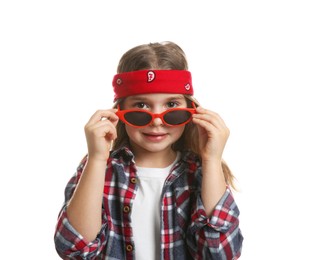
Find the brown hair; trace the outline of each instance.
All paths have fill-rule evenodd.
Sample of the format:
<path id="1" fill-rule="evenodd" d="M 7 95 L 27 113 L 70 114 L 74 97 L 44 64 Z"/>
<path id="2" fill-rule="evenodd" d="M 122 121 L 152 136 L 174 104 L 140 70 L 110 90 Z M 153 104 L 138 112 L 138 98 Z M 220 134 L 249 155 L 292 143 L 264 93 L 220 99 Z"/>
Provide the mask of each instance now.
<path id="1" fill-rule="evenodd" d="M 166 42 L 145 44 L 137 46 L 127 51 L 121 58 L 118 65 L 117 72 L 118 73 L 149 69 L 166 70 L 188 70 L 188 65 L 185 53 L 178 45 L 167 40 Z M 179 140 L 173 144 L 172 148 L 175 150 L 189 150 L 199 155 L 199 144 L 197 128 L 192 122 L 187 124 L 183 134 Z M 129 145 L 129 138 L 126 132 L 124 123 L 120 122 L 116 126 L 118 138 L 114 141 L 112 149 L 115 150 L 125 145 Z M 222 167 L 227 184 L 232 186 L 235 190 L 234 181 L 233 183 L 234 177 L 226 163 L 222 160 Z M 188 101 L 189 107 L 193 100 L 198 107 L 199 103 L 191 96 L 185 96 Z M 115 106 L 122 102 L 122 100 L 117 100 Z"/>

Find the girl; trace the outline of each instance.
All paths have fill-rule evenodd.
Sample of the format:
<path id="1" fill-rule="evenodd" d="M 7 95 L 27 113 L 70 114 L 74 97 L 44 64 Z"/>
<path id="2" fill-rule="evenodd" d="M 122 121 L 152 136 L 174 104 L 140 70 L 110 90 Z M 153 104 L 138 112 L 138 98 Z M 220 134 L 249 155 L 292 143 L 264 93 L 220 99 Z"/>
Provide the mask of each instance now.
<path id="1" fill-rule="evenodd" d="M 120 60 L 113 82 L 115 97 L 115 105 L 113 109 L 96 111 L 84 128 L 89 152 L 78 166 L 76 173 L 69 182 L 65 191 L 65 203 L 60 213 L 55 234 L 55 243 L 58 254 L 64 259 L 185 259 L 236 259 L 240 256 L 243 238 L 239 226 L 239 211 L 230 190 L 233 185 L 233 176 L 221 157 L 229 134 L 229 130 L 219 115 L 207 109 L 202 108 L 193 97 L 193 88 L 185 54 L 179 46 L 171 42 L 163 42 L 137 46 L 126 52 Z"/>

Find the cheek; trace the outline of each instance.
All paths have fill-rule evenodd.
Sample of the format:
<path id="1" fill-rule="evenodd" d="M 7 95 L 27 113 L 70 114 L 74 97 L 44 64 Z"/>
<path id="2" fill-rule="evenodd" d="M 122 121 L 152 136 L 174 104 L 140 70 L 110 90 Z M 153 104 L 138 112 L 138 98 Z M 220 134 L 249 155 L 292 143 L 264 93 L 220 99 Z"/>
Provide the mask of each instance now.
<path id="1" fill-rule="evenodd" d="M 125 125 L 125 129 L 127 133 L 127 134 L 129 137 L 130 138 L 134 137 L 138 132 L 138 129 L 127 125 Z"/>
<path id="2" fill-rule="evenodd" d="M 170 134 L 171 132 L 173 136 L 178 139 L 181 137 L 185 129 L 185 126 L 180 126 L 182 127 L 177 127 L 171 128 Z"/>

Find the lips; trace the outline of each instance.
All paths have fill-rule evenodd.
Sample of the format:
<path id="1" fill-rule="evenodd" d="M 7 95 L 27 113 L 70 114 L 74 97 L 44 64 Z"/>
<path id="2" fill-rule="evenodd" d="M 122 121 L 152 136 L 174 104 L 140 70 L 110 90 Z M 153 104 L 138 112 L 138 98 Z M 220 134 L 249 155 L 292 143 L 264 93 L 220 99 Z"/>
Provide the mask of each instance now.
<path id="1" fill-rule="evenodd" d="M 165 133 L 154 133 L 150 132 L 152 133 L 144 133 L 144 135 L 149 136 L 163 136 L 167 134 Z"/>
<path id="2" fill-rule="evenodd" d="M 149 140 L 154 141 L 160 141 L 164 139 L 167 135 L 166 133 L 143 133 L 145 137 Z"/>

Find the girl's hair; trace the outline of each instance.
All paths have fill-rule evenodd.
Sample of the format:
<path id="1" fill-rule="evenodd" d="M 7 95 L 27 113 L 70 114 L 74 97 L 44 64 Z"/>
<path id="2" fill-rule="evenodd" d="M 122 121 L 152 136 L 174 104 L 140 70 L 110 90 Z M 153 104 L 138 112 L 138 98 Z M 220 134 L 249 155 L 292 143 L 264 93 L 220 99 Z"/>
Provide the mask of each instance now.
<path id="1" fill-rule="evenodd" d="M 145 44 L 137 46 L 127 51 L 121 58 L 118 65 L 117 73 L 131 72 L 131 71 L 151 69 L 156 70 L 188 70 L 188 65 L 185 53 L 178 45 L 167 40 L 166 42 Z M 189 150 L 199 155 L 199 144 L 197 128 L 192 122 L 186 125 L 184 132 L 180 139 L 175 143 L 173 144 L 172 149 L 181 151 L 184 150 Z M 120 122 L 116 125 L 117 133 L 117 139 L 114 141 L 112 149 L 115 150 L 125 145 L 129 145 L 129 138 L 126 132 L 124 123 Z M 234 177 L 226 163 L 222 160 L 222 166 L 227 184 L 231 186 L 235 189 L 234 182 Z M 191 96 L 185 96 L 190 107 L 193 100 L 198 107 L 199 103 Z M 122 99 L 116 101 L 115 107 L 123 101 Z"/>

